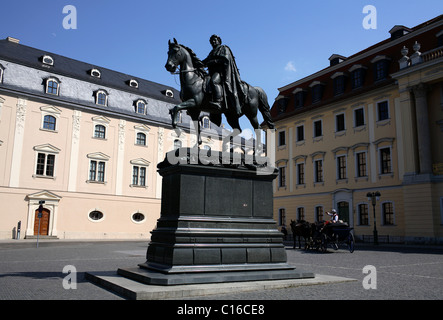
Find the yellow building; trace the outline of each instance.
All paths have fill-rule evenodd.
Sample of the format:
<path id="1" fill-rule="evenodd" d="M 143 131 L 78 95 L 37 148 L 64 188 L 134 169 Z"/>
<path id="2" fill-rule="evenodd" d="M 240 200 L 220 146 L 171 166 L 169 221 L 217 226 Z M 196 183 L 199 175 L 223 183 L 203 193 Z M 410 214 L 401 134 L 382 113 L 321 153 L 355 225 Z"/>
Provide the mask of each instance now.
<path id="1" fill-rule="evenodd" d="M 339 218 L 353 226 L 356 238 L 372 235 L 375 224 L 381 241 L 389 235 L 389 241 L 412 242 L 442 242 L 443 238 L 443 15 L 415 27 L 395 26 L 390 30 L 391 37 L 349 57 L 332 54 L 329 67 L 281 88 L 272 108 L 272 115 L 277 127 L 275 138 L 275 159 L 279 174 L 274 193 L 274 215 L 279 224 L 289 228 L 290 221 L 302 219 L 312 222 L 329 219 L 326 212 L 334 208 L 339 212 Z M 374 208 L 367 194 L 378 191 L 381 195 Z"/>
<path id="2" fill-rule="evenodd" d="M 191 147 L 197 142 L 188 115 L 181 115 L 181 135 L 172 129 L 169 109 L 180 102 L 179 91 L 160 84 L 23 45 L 15 38 L 0 39 L 0 201 L 2 208 L 0 215 L 0 239 L 17 238 L 20 230 L 20 239 L 38 236 L 62 239 L 114 239 L 118 238 L 147 239 L 160 216 L 161 190 L 161 179 L 157 172 L 157 163 L 163 160 L 166 153 L 180 146 Z M 213 128 L 203 137 L 203 147 L 220 151 L 220 128 Z M 42 213 L 39 219 L 39 207 L 43 200 Z M 209 121 L 203 117 L 203 124 L 210 126 Z"/>

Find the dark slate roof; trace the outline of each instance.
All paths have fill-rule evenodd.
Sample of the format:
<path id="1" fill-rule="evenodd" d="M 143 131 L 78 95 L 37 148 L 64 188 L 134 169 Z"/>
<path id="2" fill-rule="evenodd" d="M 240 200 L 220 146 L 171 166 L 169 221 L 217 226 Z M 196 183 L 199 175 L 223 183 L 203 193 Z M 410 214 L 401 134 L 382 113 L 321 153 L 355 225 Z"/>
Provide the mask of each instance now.
<path id="1" fill-rule="evenodd" d="M 166 102 L 173 103 L 180 103 L 180 94 L 175 88 L 108 69 L 62 56 L 60 55 L 12 42 L 6 39 L 0 41 L 0 58 L 15 63 L 26 66 L 69 77 L 103 86 L 109 87 Z M 41 62 L 44 55 L 50 55 L 54 60 L 54 65 L 49 67 Z M 90 75 L 90 71 L 95 68 L 101 71 L 101 78 L 97 78 Z M 138 82 L 138 88 L 129 87 L 129 82 L 132 78 Z M 174 94 L 173 98 L 165 96 L 164 91 L 170 89 Z"/>

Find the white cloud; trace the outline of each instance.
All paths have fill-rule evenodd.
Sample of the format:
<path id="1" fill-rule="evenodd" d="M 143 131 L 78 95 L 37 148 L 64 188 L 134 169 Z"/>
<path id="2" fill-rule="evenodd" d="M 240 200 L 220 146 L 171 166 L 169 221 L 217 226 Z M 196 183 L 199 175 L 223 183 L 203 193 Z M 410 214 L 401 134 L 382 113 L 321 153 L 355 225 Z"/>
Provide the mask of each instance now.
<path id="1" fill-rule="evenodd" d="M 296 72 L 296 67 L 295 69 L 294 63 L 293 61 L 289 61 L 284 68 L 285 71 L 294 72 Z"/>

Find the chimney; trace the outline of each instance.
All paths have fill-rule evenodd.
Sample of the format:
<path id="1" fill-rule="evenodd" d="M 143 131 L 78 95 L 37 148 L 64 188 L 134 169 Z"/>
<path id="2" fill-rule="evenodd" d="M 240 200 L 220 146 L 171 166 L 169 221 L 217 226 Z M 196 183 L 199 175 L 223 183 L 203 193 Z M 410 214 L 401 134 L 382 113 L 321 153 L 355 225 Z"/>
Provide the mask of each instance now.
<path id="1" fill-rule="evenodd" d="M 7 38 L 6 40 L 13 43 L 19 44 L 20 40 L 12 37 L 7 37 Z"/>

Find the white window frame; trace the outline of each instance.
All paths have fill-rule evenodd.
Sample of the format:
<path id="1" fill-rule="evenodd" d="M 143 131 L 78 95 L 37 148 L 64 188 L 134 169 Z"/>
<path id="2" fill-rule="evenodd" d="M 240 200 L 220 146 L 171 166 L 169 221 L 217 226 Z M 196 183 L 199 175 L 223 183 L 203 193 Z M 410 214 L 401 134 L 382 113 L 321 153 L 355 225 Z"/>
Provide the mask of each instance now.
<path id="1" fill-rule="evenodd" d="M 306 138 L 305 131 L 305 125 L 303 124 L 299 124 L 301 125 L 296 125 L 295 136 L 296 134 L 296 143 L 300 143 L 304 142 Z M 298 133 L 298 128 L 301 127 L 302 127 L 303 133 L 303 139 L 299 140 Z"/>
<path id="2" fill-rule="evenodd" d="M 354 152 L 355 164 L 355 178 L 357 179 L 364 178 L 368 178 L 369 174 L 368 154 L 367 150 L 362 150 L 364 151 L 356 151 Z M 358 160 L 358 154 L 361 154 L 359 153 L 364 153 L 366 162 L 365 164 L 366 168 L 366 175 L 364 176 L 360 176 L 358 175 L 359 171 Z"/>
<path id="3" fill-rule="evenodd" d="M 107 172 L 108 162 L 110 158 L 109 156 L 100 152 L 96 152 L 98 153 L 92 153 L 87 155 L 88 160 L 89 159 L 87 175 L 87 182 L 89 183 L 93 183 L 106 184 L 107 182 Z M 100 163 L 103 162 L 104 166 L 103 181 L 98 180 L 98 173 L 99 163 Z M 97 165 L 95 169 L 95 179 L 93 180 L 89 179 L 91 178 L 90 173 L 91 169 L 91 165 L 94 160 L 97 164 Z"/>
<path id="4" fill-rule="evenodd" d="M 379 211 L 381 214 L 381 225 L 384 226 L 395 226 L 396 224 L 396 214 L 395 205 L 394 201 L 390 200 L 388 200 L 380 202 L 380 211 Z M 385 214 L 383 210 L 383 205 L 386 203 L 390 203 L 392 204 L 393 218 L 393 223 L 391 224 L 386 224 L 385 218 Z"/>
<path id="5" fill-rule="evenodd" d="M 61 114 L 61 110 L 53 106 L 42 106 L 44 107 L 40 107 L 41 113 L 41 117 L 40 130 L 51 132 L 58 132 L 60 115 Z M 55 128 L 54 130 L 46 128 L 44 128 L 44 120 L 45 116 L 51 116 L 55 117 L 56 122 L 55 123 Z"/>
<path id="6" fill-rule="evenodd" d="M 297 162 L 295 163 L 296 169 L 296 185 L 299 186 L 305 186 L 306 184 L 306 162 L 304 161 L 302 162 Z M 299 183 L 300 177 L 299 165 L 303 165 L 303 183 Z"/>
<path id="7" fill-rule="evenodd" d="M 108 105 L 108 94 L 105 90 L 101 89 L 99 90 L 97 90 L 95 94 L 95 104 L 101 106 L 107 107 Z M 100 104 L 99 101 L 99 96 L 100 94 L 104 94 L 105 96 L 105 102 L 104 104 Z"/>
<path id="8" fill-rule="evenodd" d="M 353 109 L 353 127 L 354 129 L 358 129 L 362 128 L 366 126 L 366 121 L 365 106 L 360 106 Z M 363 111 L 363 125 L 357 126 L 356 119 L 356 111 L 362 109 Z"/>
<path id="9" fill-rule="evenodd" d="M 61 150 L 49 144 L 46 144 L 42 145 L 34 146 L 35 156 L 33 175 L 33 178 L 41 178 L 56 179 L 57 167 L 57 156 L 60 152 Z M 53 175 L 51 176 L 46 175 L 47 163 L 48 155 L 54 155 L 54 162 Z M 38 156 L 40 154 L 44 154 L 45 156 L 45 161 L 43 170 L 43 174 L 37 174 Z"/>
<path id="10" fill-rule="evenodd" d="M 139 84 L 137 80 L 133 79 L 132 78 L 129 82 L 129 85 L 130 87 L 138 89 L 139 88 Z"/>
<path id="11" fill-rule="evenodd" d="M 93 125 L 92 126 L 92 138 L 94 139 L 105 140 L 107 139 L 107 135 L 109 131 L 109 125 L 111 121 L 111 120 L 103 116 L 96 116 L 91 118 L 92 120 Z M 104 138 L 98 137 L 95 136 L 96 126 L 98 125 L 103 125 L 105 128 L 105 136 Z"/>
<path id="12" fill-rule="evenodd" d="M 201 124 L 202 128 L 205 129 L 210 129 L 211 127 L 211 122 L 209 117 L 208 116 L 204 116 L 202 119 Z M 207 122 L 207 125 L 204 124 Z"/>
<path id="13" fill-rule="evenodd" d="M 377 148 L 378 157 L 379 169 L 378 171 L 380 176 L 384 176 L 393 175 L 394 173 L 394 167 L 393 158 L 392 145 L 388 145 L 390 146 L 382 146 Z M 384 149 L 389 149 L 390 153 L 390 163 L 391 163 L 390 167 L 391 171 L 386 173 L 382 173 L 382 163 L 381 150 Z"/>
<path id="14" fill-rule="evenodd" d="M 312 128 L 313 138 L 314 140 L 319 139 L 321 139 L 323 137 L 324 133 L 323 123 L 323 119 L 317 119 L 312 122 L 313 126 Z M 315 133 L 315 123 L 318 123 L 316 122 L 320 122 L 321 130 L 321 135 L 316 136 Z"/>
<path id="15" fill-rule="evenodd" d="M 89 221 L 90 221 L 94 223 L 102 222 L 105 218 L 106 215 L 105 214 L 102 210 L 95 208 L 93 209 L 88 211 L 87 217 Z M 90 215 L 92 212 L 96 212 L 94 211 L 100 212 L 102 214 L 102 218 L 101 219 L 97 219 L 97 220 L 91 218 Z"/>
<path id="16" fill-rule="evenodd" d="M 140 146 L 146 147 L 148 143 L 148 141 L 147 143 L 148 137 L 146 133 L 141 131 L 136 131 L 135 136 L 135 145 Z M 138 140 L 139 135 L 144 135 L 144 143 L 139 143 L 139 138 Z"/>
<path id="17" fill-rule="evenodd" d="M 315 159 L 313 162 L 314 166 L 313 170 L 314 180 L 314 185 L 317 184 L 323 184 L 325 179 L 324 170 L 324 159 L 322 158 L 320 159 Z M 318 162 L 321 161 L 322 163 L 322 180 L 320 181 L 316 181 L 318 180 L 316 167 L 316 163 Z"/>
<path id="18" fill-rule="evenodd" d="M 59 96 L 60 90 L 60 80 L 59 80 L 54 77 L 50 77 L 45 80 L 45 93 L 51 95 L 55 96 Z M 57 88 L 56 93 L 53 93 L 48 91 L 49 87 L 49 83 L 50 81 L 55 82 L 57 84 Z"/>
<path id="19" fill-rule="evenodd" d="M 336 157 L 336 180 L 339 181 L 347 181 L 348 179 L 348 163 L 347 154 L 337 154 Z M 345 177 L 340 178 L 339 173 L 339 158 L 341 158 L 344 157 L 345 159 Z"/>
<path id="20" fill-rule="evenodd" d="M 130 187 L 147 188 L 148 188 L 148 172 L 150 163 L 148 160 L 141 158 L 137 159 L 135 159 L 130 161 L 131 167 L 131 182 Z M 145 170 L 145 185 L 140 185 L 140 168 L 144 168 Z M 134 167 L 138 167 L 138 171 L 137 184 L 133 184 L 133 179 Z"/>
<path id="21" fill-rule="evenodd" d="M 356 208 L 355 206 L 357 217 L 357 225 L 360 226 L 367 227 L 371 225 L 371 211 L 372 205 L 371 205 L 367 202 L 361 201 L 363 202 L 360 202 L 356 203 Z M 367 207 L 368 213 L 367 211 L 368 217 L 368 224 L 362 225 L 361 219 L 361 215 L 360 208 L 359 210 L 360 205 L 366 205 Z"/>
<path id="22" fill-rule="evenodd" d="M 375 103 L 376 107 L 376 123 L 379 125 L 383 125 L 391 120 L 391 112 L 390 103 L 389 99 L 382 99 L 384 100 L 380 100 Z M 379 112 L 379 104 L 384 102 L 387 102 L 387 108 L 388 116 L 386 119 L 380 120 L 379 118 L 380 113 Z"/>
<path id="23" fill-rule="evenodd" d="M 92 68 L 94 69 L 91 69 L 90 74 L 92 77 L 98 78 L 101 78 L 101 71 L 96 68 Z M 98 75 L 93 74 L 95 73 L 98 73 Z"/>
<path id="24" fill-rule="evenodd" d="M 278 167 L 278 188 L 286 188 L 287 186 L 287 180 L 286 165 Z M 282 172 L 284 172 L 284 184 L 282 184 Z"/>
<path id="25" fill-rule="evenodd" d="M 345 112 L 340 112 L 334 115 L 336 116 L 334 117 L 335 121 L 335 133 L 342 133 L 346 132 L 346 116 Z M 344 128 L 342 130 L 338 130 L 337 124 L 337 120 L 338 116 L 340 116 L 343 115 L 343 122 Z"/>
<path id="26" fill-rule="evenodd" d="M 138 99 L 135 103 L 135 112 L 138 114 L 142 115 L 146 115 L 147 111 L 147 102 L 143 99 Z M 144 106 L 144 108 L 143 112 L 139 112 L 139 110 L 138 106 L 141 102 Z"/>
<path id="27" fill-rule="evenodd" d="M 52 56 L 48 55 L 44 55 L 42 58 L 42 60 L 41 60 L 43 64 L 51 66 L 55 65 L 54 64 L 54 60 Z M 52 61 L 50 62 L 48 62 L 44 60 L 49 59 Z"/>
<path id="28" fill-rule="evenodd" d="M 135 133 L 134 134 L 134 145 L 144 147 L 148 147 L 149 143 L 148 142 L 149 137 L 149 133 L 151 129 L 149 126 L 141 124 L 139 124 L 134 126 Z M 145 144 L 141 144 L 137 143 L 137 137 L 139 133 L 143 133 L 145 136 Z"/>

